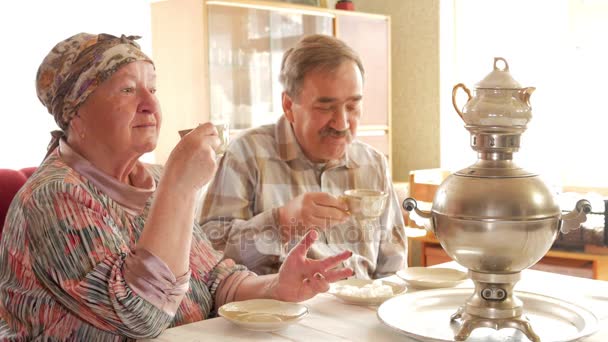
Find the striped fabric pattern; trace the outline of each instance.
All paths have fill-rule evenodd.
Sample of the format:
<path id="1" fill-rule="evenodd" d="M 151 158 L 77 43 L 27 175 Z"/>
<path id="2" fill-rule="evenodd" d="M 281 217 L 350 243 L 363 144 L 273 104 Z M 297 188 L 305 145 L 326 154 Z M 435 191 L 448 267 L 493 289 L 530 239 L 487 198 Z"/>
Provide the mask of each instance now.
<path id="1" fill-rule="evenodd" d="M 355 140 L 348 147 L 345 158 L 322 165 L 312 163 L 305 157 L 298 144 L 290 123 L 282 116 L 276 124 L 250 129 L 232 141 L 222 159 L 217 174 L 208 189 L 201 209 L 199 221 L 215 248 L 224 251 L 226 256 L 247 267 L 258 274 L 276 273 L 290 248 L 300 239 L 296 235 L 288 245 L 282 245 L 278 230 L 278 208 L 304 192 L 326 192 L 338 197 L 347 189 L 361 188 L 387 191 L 390 196 L 385 212 L 371 229 L 362 227 L 353 219 L 325 231 L 309 251 L 309 257 L 317 259 L 323 258 L 345 250 L 351 250 L 354 254 L 344 265 L 352 268 L 358 278 L 378 278 L 395 273 L 406 266 L 407 246 L 402 215 L 392 183 L 385 157 L 370 146 Z"/>
<path id="2" fill-rule="evenodd" d="M 215 292 L 222 281 L 234 272 L 245 269 L 213 249 L 199 226 L 195 222 L 190 263 L 191 271 L 190 286 L 174 317 L 148 302 L 131 290 L 125 281 L 122 270 L 126 258 L 133 251 L 143 229 L 153 198 L 149 198 L 142 212 L 138 213 L 123 207 L 62 161 L 57 151 L 48 157 L 15 197 L 9 210 L 0 247 L 0 340 L 33 340 L 123 341 L 158 336 L 165 328 L 205 319 L 212 315 Z M 162 169 L 157 166 L 146 166 L 158 183 Z"/>

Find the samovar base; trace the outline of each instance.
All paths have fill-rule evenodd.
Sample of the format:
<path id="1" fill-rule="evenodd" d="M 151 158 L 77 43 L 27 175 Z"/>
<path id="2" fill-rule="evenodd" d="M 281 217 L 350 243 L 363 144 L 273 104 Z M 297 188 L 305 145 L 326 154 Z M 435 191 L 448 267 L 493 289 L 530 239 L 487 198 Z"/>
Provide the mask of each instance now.
<path id="1" fill-rule="evenodd" d="M 469 275 L 475 285 L 475 291 L 467 300 L 464 306 L 459 307 L 456 313 L 451 316 L 451 321 L 460 321 L 460 325 L 454 337 L 456 341 L 465 341 L 474 329 L 481 328 L 491 328 L 498 330 L 505 328 L 512 328 L 522 331 L 532 342 L 540 342 L 539 336 L 534 332 L 530 323 L 523 313 L 523 303 L 514 294 L 514 286 L 521 277 L 520 272 L 505 274 L 497 274 L 469 271 Z"/>
<path id="2" fill-rule="evenodd" d="M 473 330 L 477 328 L 491 328 L 498 330 L 505 328 L 511 328 L 519 330 L 529 339 L 533 342 L 540 342 L 540 338 L 533 330 L 529 321 L 525 316 L 503 319 L 490 319 L 471 315 L 464 312 L 464 307 L 460 307 L 456 313 L 451 316 L 451 321 L 459 320 L 461 322 L 457 332 L 454 337 L 455 341 L 465 341 L 470 335 Z"/>

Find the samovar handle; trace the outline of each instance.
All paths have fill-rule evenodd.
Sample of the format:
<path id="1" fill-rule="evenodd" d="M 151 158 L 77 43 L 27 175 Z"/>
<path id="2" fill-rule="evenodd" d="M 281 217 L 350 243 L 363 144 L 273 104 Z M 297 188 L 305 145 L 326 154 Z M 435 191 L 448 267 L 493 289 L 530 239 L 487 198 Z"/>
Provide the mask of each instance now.
<path id="1" fill-rule="evenodd" d="M 562 217 L 560 227 L 560 231 L 565 234 L 569 233 L 571 231 L 579 228 L 581 224 L 587 220 L 587 216 L 592 210 L 591 204 L 588 200 L 582 199 L 577 202 L 574 210 L 567 214 Z"/>
<path id="2" fill-rule="evenodd" d="M 434 229 L 432 217 L 432 213 L 429 211 L 425 211 L 418 209 L 417 205 L 417 201 L 413 198 L 406 198 L 402 204 L 403 208 L 410 213 L 410 218 L 412 218 L 417 225 L 422 226 L 429 232 L 434 233 Z"/>
<path id="3" fill-rule="evenodd" d="M 458 83 L 460 84 L 456 84 L 453 88 L 452 97 L 452 103 L 454 107 L 454 108 L 464 122 L 464 118 L 463 114 L 456 104 L 456 94 L 458 89 L 461 88 L 465 91 L 468 96 L 468 98 L 467 102 L 471 100 L 472 96 L 470 90 L 462 83 Z"/>

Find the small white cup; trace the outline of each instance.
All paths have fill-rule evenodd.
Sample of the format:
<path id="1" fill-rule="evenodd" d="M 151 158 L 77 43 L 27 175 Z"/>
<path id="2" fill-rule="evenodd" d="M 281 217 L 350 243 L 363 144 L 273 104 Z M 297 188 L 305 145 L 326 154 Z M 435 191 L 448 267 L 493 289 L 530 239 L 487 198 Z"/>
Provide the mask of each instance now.
<path id="1" fill-rule="evenodd" d="M 220 140 L 220 144 L 216 150 L 216 154 L 220 155 L 224 154 L 227 148 L 228 144 L 230 140 L 230 125 L 227 123 L 223 123 L 219 124 L 214 125 L 218 133 L 219 138 Z"/>
<path id="2" fill-rule="evenodd" d="M 367 189 L 353 189 L 349 190 L 346 190 L 340 198 L 347 204 L 350 213 L 356 220 L 360 221 L 374 219 L 380 217 L 385 210 L 388 197 L 387 193 L 382 191 Z"/>
<path id="3" fill-rule="evenodd" d="M 225 152 L 227 147 L 230 140 L 230 127 L 228 123 L 222 123 L 220 124 L 214 124 L 214 126 L 218 132 L 218 136 L 220 140 L 220 144 L 215 151 L 218 156 L 222 156 Z M 191 129 L 186 129 L 178 131 L 179 135 L 183 138 L 187 134 L 193 130 Z"/>

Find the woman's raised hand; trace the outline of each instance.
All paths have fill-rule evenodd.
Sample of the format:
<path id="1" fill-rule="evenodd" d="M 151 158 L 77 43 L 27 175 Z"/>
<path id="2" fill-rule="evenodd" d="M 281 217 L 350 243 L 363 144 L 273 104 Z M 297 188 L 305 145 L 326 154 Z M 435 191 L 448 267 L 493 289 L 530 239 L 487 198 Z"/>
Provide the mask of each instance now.
<path id="1" fill-rule="evenodd" d="M 315 230 L 310 230 L 302 239 L 290 252 L 281 267 L 274 283 L 271 289 L 275 298 L 284 301 L 298 302 L 311 298 L 317 294 L 329 290 L 329 283 L 351 276 L 354 272 L 349 268 L 336 268 L 337 265 L 346 260 L 352 255 L 352 251 L 346 251 L 324 259 L 318 260 L 306 258 L 307 252 L 312 244 L 316 241 L 318 234 Z"/>
<path id="2" fill-rule="evenodd" d="M 165 173 L 173 172 L 176 176 L 175 180 L 181 185 L 187 188 L 191 187 L 197 190 L 201 189 L 213 176 L 217 168 L 215 150 L 220 146 L 220 140 L 216 129 L 212 123 L 204 123 L 195 128 L 183 137 L 172 151 L 165 165 Z"/>

